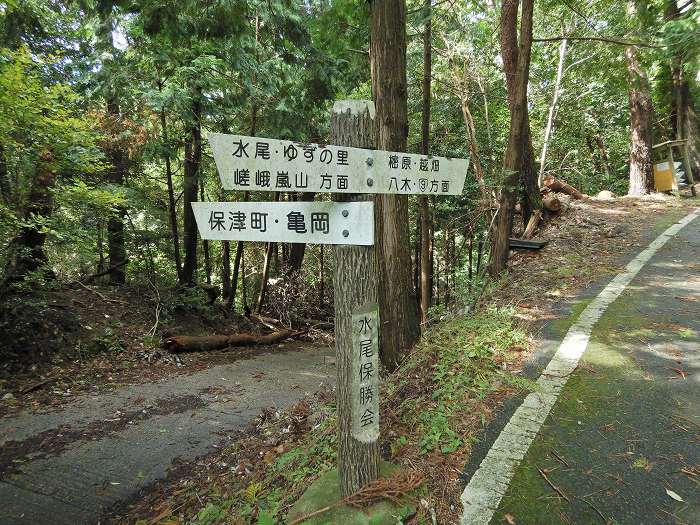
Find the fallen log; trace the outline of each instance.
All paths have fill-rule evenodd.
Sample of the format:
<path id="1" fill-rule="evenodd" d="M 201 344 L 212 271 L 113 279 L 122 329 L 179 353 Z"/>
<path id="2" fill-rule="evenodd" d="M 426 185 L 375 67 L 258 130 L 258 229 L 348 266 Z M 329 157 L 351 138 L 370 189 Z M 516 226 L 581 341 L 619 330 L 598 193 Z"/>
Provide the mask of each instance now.
<path id="1" fill-rule="evenodd" d="M 556 196 L 552 195 L 547 195 L 542 198 L 543 207 L 549 211 L 555 213 L 561 211 L 562 205 L 560 200 Z"/>
<path id="2" fill-rule="evenodd" d="M 523 239 L 531 239 L 541 219 L 542 215 L 542 210 L 535 210 L 532 214 L 523 235 Z"/>
<path id="3" fill-rule="evenodd" d="M 561 180 L 556 179 L 554 176 L 550 175 L 544 178 L 544 186 L 549 189 L 553 191 L 561 192 L 567 194 L 571 196 L 575 199 L 590 199 L 590 196 L 582 193 L 578 190 L 572 186 Z"/>
<path id="4" fill-rule="evenodd" d="M 232 347 L 263 345 L 269 345 L 277 343 L 291 337 L 296 336 L 304 332 L 296 332 L 289 330 L 281 330 L 266 335 L 258 336 L 246 333 L 235 334 L 228 336 L 223 335 L 205 336 L 175 336 L 167 338 L 163 343 L 163 348 L 168 351 L 173 353 L 192 352 L 209 351 Z"/>

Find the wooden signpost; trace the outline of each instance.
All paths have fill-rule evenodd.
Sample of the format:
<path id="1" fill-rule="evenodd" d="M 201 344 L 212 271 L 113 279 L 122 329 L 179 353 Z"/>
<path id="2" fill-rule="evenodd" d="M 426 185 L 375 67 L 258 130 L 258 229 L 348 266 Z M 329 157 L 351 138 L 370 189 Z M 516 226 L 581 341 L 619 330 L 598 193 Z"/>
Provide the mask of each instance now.
<path id="1" fill-rule="evenodd" d="M 380 313 L 378 307 L 378 265 L 374 245 L 375 228 L 373 194 L 461 195 L 466 177 L 468 160 L 375 150 L 375 106 L 371 101 L 350 100 L 335 102 L 331 116 L 331 145 L 304 144 L 288 141 L 214 133 L 208 134 L 223 187 L 228 190 L 291 192 L 325 192 L 334 194 L 334 202 L 206 202 L 192 203 L 200 235 L 205 239 L 334 244 L 334 295 L 337 377 L 338 449 L 338 468 L 342 494 L 346 497 L 377 478 L 379 469 L 379 345 Z"/>

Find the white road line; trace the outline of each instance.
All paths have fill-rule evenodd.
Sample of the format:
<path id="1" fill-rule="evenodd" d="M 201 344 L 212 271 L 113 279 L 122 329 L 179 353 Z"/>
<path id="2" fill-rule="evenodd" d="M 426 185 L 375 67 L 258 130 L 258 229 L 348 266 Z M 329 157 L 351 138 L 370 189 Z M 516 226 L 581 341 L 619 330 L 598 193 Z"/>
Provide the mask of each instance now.
<path id="1" fill-rule="evenodd" d="M 568 331 L 557 351 L 537 382 L 541 388 L 540 392 L 529 394 L 515 412 L 498 437 L 461 495 L 463 510 L 459 525 L 485 525 L 490 522 L 510 484 L 515 470 L 525 455 L 555 403 L 558 396 L 586 349 L 594 326 L 610 304 L 614 302 L 652 256 L 685 226 L 700 215 L 700 207 L 665 231 L 627 265 L 625 271 L 614 278 L 587 307 Z"/>

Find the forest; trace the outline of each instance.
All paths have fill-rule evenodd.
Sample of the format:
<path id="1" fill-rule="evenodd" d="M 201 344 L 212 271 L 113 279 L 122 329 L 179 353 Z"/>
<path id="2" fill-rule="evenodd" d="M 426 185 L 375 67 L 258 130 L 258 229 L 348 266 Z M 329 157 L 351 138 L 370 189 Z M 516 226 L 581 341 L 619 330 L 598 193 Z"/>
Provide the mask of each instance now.
<path id="1" fill-rule="evenodd" d="M 199 283 L 218 287 L 223 304 L 240 311 L 268 311 L 278 317 L 295 302 L 322 310 L 330 305 L 332 253 L 318 246 L 209 242 L 198 239 L 189 204 L 194 201 L 267 200 L 267 195 L 223 192 L 205 135 L 210 131 L 310 142 L 328 142 L 329 110 L 334 100 L 372 97 L 370 3 L 335 1 L 306 2 L 62 2 L 25 0 L 0 3 L 2 33 L 0 159 L 3 295 L 17 289 L 34 290 L 106 272 L 98 281 L 139 286 L 187 286 Z M 561 179 L 588 195 L 605 189 L 619 195 L 651 192 L 651 144 L 689 137 L 690 161 L 696 177 L 700 166 L 695 108 L 699 11 L 695 3 L 668 1 L 538 2 L 533 13 L 530 68 L 527 74 L 525 154 L 519 192 L 505 198 L 526 224 L 531 211 L 543 208 L 537 188 L 548 175 Z M 509 104 L 514 104 L 518 55 L 517 2 L 456 2 L 408 3 L 405 13 L 405 124 L 409 131 L 401 150 L 472 159 L 464 195 L 446 199 L 415 198 L 395 204 L 405 239 L 398 261 L 412 260 L 410 296 L 426 295 L 423 307 L 449 304 L 465 294 L 489 262 L 489 216 L 501 205 L 496 193 L 513 182 L 503 175 L 515 159 L 507 158 L 510 123 Z M 280 194 L 281 200 L 312 199 L 313 194 Z M 421 257 L 429 261 L 421 275 Z M 504 262 L 493 261 L 499 272 Z"/>
<path id="2" fill-rule="evenodd" d="M 513 332 L 501 309 L 490 318 L 483 307 L 494 290 L 515 295 L 523 282 L 537 290 L 543 280 L 575 281 L 596 259 L 578 255 L 569 274 L 558 257 L 539 257 L 539 276 L 519 268 L 528 255 L 514 254 L 512 241 L 557 236 L 557 223 L 576 202 L 626 202 L 631 207 L 659 197 L 654 166 L 671 158 L 686 179 L 682 189 L 695 195 L 694 182 L 700 181 L 700 3 L 689 0 L 0 0 L 0 331 L 6 344 L 1 351 L 0 387 L 33 394 L 56 382 L 55 365 L 95 371 L 85 363 L 133 363 L 120 353 L 137 347 L 139 370 L 159 359 L 173 368 L 183 364 L 168 353 L 214 350 L 253 343 L 272 346 L 290 338 L 304 341 L 313 334 L 332 342 L 334 313 L 343 298 L 333 297 L 337 250 L 324 244 L 206 240 L 198 234 L 193 202 L 303 202 L 332 200 L 328 193 L 233 191 L 223 189 L 208 134 L 219 133 L 332 145 L 332 108 L 337 100 L 368 100 L 376 107 L 375 149 L 470 160 L 462 195 L 374 195 L 378 301 L 382 319 L 380 360 L 387 375 L 415 364 L 412 351 L 426 344 L 425 334 L 458 328 L 489 347 L 521 348 L 524 335 Z M 417 448 L 452 452 L 464 442 L 445 432 Z M 612 213 L 584 224 L 620 238 Z M 548 301 L 543 288 L 519 299 L 533 303 Z M 264 506 L 254 504 L 247 517 L 258 520 Z M 453 318 L 470 312 L 477 317 L 466 321 Z M 645 228 L 644 213 L 635 227 Z"/>

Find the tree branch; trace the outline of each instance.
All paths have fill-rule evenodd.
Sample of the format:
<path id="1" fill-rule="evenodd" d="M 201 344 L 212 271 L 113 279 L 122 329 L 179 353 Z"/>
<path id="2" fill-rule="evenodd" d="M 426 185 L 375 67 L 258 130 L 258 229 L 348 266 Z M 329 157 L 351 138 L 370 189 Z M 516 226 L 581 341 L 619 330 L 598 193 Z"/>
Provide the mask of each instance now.
<path id="1" fill-rule="evenodd" d="M 661 48 L 664 47 L 644 42 L 639 42 L 623 40 L 613 38 L 590 36 L 583 37 L 569 36 L 555 36 L 557 37 L 537 38 L 533 39 L 534 42 L 558 42 L 567 38 L 570 41 L 596 41 L 626 46 L 657 48 Z"/>

